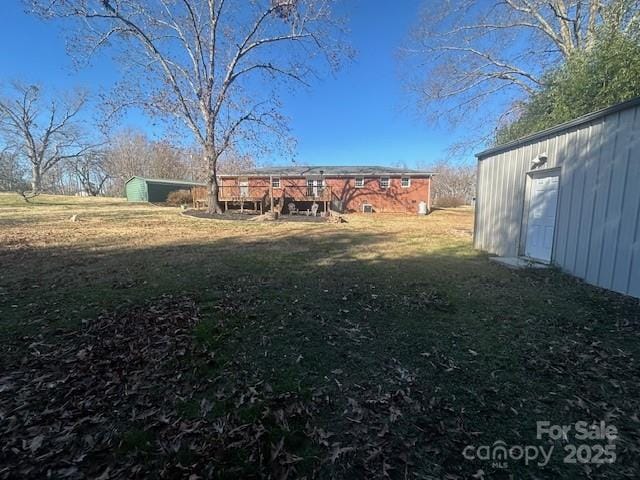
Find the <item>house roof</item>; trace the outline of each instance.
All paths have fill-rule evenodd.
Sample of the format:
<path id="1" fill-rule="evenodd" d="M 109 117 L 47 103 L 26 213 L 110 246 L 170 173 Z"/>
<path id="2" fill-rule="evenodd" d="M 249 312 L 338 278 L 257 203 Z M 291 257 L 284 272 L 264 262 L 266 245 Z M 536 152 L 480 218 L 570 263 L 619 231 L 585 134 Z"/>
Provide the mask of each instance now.
<path id="1" fill-rule="evenodd" d="M 135 178 L 141 179 L 149 183 L 172 184 L 190 186 L 206 186 L 206 184 L 204 183 L 189 181 L 182 180 L 160 179 L 155 179 L 138 176 L 132 176 L 125 184 Z"/>
<path id="2" fill-rule="evenodd" d="M 504 144 L 483 151 L 475 155 L 479 160 L 500 153 L 519 147 L 525 144 L 533 142 L 549 136 L 563 132 L 567 130 L 598 119 L 633 107 L 640 106 L 640 96 L 633 99 L 590 113 L 572 120 Z"/>
<path id="3" fill-rule="evenodd" d="M 430 176 L 434 174 L 431 172 L 402 168 L 378 166 L 304 166 L 293 165 L 289 166 L 275 166 L 258 168 L 242 171 L 236 174 L 222 174 L 221 177 L 234 177 L 238 176 L 259 177 L 269 176 L 290 177 L 321 176 L 329 177 L 338 176 L 369 176 L 392 175 L 421 176 Z"/>

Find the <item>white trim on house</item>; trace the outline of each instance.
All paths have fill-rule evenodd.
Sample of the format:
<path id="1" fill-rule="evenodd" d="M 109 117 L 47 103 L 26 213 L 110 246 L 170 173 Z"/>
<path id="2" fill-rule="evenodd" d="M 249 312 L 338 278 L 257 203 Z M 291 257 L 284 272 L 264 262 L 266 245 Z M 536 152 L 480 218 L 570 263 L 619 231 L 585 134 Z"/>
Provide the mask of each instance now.
<path id="1" fill-rule="evenodd" d="M 403 176 L 405 177 L 401 177 L 401 187 L 404 188 L 410 188 L 411 184 L 411 177 L 409 177 Z M 407 184 L 405 186 L 404 183 L 405 179 L 407 182 Z"/>
<path id="2" fill-rule="evenodd" d="M 355 188 L 364 188 L 365 184 L 365 177 L 363 176 L 358 176 L 360 177 L 355 177 Z"/>
<path id="3" fill-rule="evenodd" d="M 379 185 L 381 189 L 386 189 L 390 188 L 390 177 L 388 176 L 381 176 L 379 179 Z"/>

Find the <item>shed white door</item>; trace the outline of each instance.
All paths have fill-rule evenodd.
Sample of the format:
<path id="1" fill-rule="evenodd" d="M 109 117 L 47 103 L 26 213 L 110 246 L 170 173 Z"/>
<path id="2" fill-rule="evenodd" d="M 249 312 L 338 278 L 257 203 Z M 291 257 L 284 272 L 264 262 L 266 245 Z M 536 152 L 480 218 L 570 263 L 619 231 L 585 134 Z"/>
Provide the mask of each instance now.
<path id="1" fill-rule="evenodd" d="M 550 262 L 551 258 L 555 226 L 558 194 L 559 178 L 558 175 L 539 177 L 532 177 L 530 196 L 525 252 L 526 256 L 546 262 Z"/>

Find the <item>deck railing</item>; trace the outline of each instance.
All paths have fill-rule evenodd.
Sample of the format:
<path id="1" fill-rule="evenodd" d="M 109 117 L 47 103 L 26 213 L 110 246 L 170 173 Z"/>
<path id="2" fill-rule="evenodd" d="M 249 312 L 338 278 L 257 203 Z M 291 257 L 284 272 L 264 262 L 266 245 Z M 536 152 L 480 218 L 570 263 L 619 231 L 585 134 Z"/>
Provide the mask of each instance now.
<path id="1" fill-rule="evenodd" d="M 282 188 L 273 188 L 273 194 L 274 198 L 280 198 L 284 196 L 287 202 L 291 201 L 296 202 L 324 202 L 331 201 L 331 187 L 326 186 L 322 187 L 298 186 L 287 186 Z M 219 186 L 219 200 L 232 202 L 245 201 L 259 201 L 263 200 L 268 202 L 270 195 L 270 189 L 268 185 L 261 185 L 239 186 Z M 199 203 L 206 203 L 208 200 L 209 192 L 207 187 L 193 187 L 192 192 L 194 204 Z"/>
<path id="2" fill-rule="evenodd" d="M 331 200 L 331 187 L 327 186 L 320 187 L 320 186 L 315 187 L 307 186 L 287 186 L 285 189 L 284 195 L 288 200 L 297 201 L 315 201 L 322 202 Z"/>

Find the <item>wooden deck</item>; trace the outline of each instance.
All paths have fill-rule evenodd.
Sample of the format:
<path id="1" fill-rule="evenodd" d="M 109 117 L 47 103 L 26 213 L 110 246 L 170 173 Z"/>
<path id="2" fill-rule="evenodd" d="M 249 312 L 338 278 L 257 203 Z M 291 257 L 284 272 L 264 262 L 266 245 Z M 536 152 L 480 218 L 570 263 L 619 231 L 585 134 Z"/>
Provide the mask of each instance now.
<path id="1" fill-rule="evenodd" d="M 242 212 L 248 206 L 254 206 L 253 210 L 261 212 L 270 209 L 270 187 L 258 186 L 241 187 L 237 186 L 220 186 L 218 198 L 225 206 L 226 211 L 230 204 L 239 205 Z M 290 203 L 308 202 L 321 204 L 325 213 L 329 210 L 331 198 L 331 188 L 293 187 L 295 188 L 273 188 L 274 209 L 280 213 Z M 192 187 L 193 204 L 197 208 L 207 207 L 209 195 L 208 187 Z"/>

